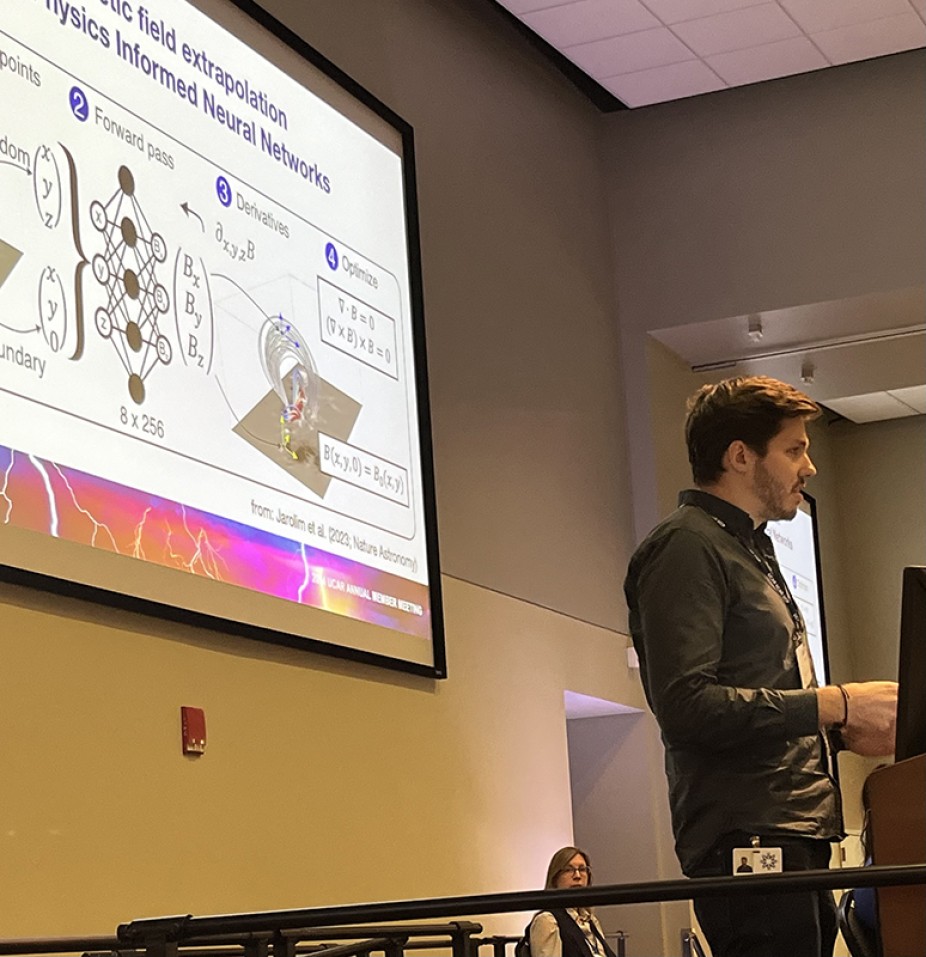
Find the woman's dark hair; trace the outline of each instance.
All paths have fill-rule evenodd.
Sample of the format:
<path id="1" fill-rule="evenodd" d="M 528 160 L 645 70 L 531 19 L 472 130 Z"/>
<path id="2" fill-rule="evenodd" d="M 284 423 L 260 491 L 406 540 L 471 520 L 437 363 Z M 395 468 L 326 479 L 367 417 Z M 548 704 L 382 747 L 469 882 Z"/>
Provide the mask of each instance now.
<path id="1" fill-rule="evenodd" d="M 791 385 L 765 376 L 731 378 L 712 385 L 705 385 L 689 399 L 685 431 L 688 454 L 694 482 L 699 485 L 712 484 L 723 473 L 723 456 L 732 442 L 739 440 L 761 456 L 765 454 L 769 442 L 780 430 L 785 419 L 801 417 L 809 419 L 816 418 L 821 411 L 817 403 Z"/>

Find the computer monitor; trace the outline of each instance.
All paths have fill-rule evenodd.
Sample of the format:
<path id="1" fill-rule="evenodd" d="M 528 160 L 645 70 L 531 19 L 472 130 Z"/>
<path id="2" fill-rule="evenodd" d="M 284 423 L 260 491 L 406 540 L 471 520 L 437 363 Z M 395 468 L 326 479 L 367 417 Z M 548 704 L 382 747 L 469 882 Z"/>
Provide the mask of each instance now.
<path id="1" fill-rule="evenodd" d="M 901 622 L 898 675 L 899 679 L 899 693 L 896 737 L 895 760 L 900 761 L 926 753 L 926 567 L 906 567 L 903 572 Z"/>

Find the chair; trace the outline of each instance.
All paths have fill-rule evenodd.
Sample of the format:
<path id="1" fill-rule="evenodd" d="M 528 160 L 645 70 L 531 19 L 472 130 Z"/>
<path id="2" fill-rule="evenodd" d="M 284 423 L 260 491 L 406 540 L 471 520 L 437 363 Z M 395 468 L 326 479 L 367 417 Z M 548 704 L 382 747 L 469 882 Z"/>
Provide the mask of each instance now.
<path id="1" fill-rule="evenodd" d="M 839 929 L 852 957 L 880 957 L 881 951 L 877 932 L 866 925 L 860 920 L 856 912 L 854 896 L 854 891 L 850 889 L 843 894 L 837 906 L 837 920 Z"/>

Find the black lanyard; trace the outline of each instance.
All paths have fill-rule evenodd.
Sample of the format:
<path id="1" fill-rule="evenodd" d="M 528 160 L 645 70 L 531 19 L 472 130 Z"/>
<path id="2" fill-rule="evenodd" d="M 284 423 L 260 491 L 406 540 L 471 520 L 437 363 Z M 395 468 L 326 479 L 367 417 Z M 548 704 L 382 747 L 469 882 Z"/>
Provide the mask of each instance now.
<path id="1" fill-rule="evenodd" d="M 801 643 L 806 644 L 806 630 L 800 609 L 787 586 L 775 573 L 775 567 L 769 561 L 752 543 L 747 541 L 716 516 L 708 513 L 718 525 L 736 539 L 748 552 L 778 595 L 782 598 L 788 609 L 794 625 L 792 640 L 796 654 Z M 826 759 L 830 767 L 835 767 L 835 761 L 830 740 L 827 734 L 821 734 Z M 810 664 L 810 687 L 817 687 L 811 659 Z"/>
<path id="2" fill-rule="evenodd" d="M 787 586 L 775 571 L 775 567 L 771 565 L 769 561 L 752 543 L 745 540 L 717 516 L 711 515 L 712 519 L 723 529 L 736 539 L 746 549 L 769 583 L 785 604 L 793 622 L 795 631 L 792 640 L 796 646 L 807 632 L 800 609 Z"/>

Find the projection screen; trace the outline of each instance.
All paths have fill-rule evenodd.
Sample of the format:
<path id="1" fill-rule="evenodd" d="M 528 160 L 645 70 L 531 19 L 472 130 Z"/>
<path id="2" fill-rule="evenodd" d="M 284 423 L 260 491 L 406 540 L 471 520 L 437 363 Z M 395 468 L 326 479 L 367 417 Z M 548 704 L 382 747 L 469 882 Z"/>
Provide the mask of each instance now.
<path id="1" fill-rule="evenodd" d="M 424 345 L 412 134 L 411 127 L 252 3 L 237 1 L 11 0 L 0 28 L 0 560 L 6 579 L 227 631 L 440 677 L 445 673 Z"/>

